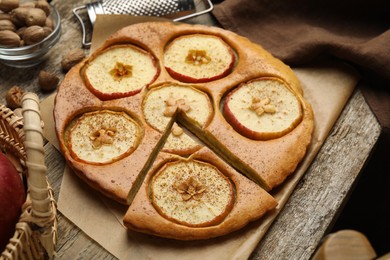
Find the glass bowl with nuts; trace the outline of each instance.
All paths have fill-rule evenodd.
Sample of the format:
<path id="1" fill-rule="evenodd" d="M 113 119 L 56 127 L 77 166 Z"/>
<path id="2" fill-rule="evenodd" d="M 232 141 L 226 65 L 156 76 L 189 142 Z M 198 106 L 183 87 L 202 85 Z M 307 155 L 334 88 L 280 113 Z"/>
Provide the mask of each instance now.
<path id="1" fill-rule="evenodd" d="M 60 16 L 57 10 L 45 0 L 0 0 L 0 62 L 8 66 L 15 67 L 30 67 L 38 64 L 44 60 L 46 55 L 49 51 L 58 41 L 61 35 L 61 23 Z"/>

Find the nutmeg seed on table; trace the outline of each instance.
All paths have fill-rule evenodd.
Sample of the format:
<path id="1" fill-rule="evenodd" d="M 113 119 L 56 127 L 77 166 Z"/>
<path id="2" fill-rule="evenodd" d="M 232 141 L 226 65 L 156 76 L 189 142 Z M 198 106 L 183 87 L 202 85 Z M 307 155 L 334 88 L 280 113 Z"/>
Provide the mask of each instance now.
<path id="1" fill-rule="evenodd" d="M 42 70 L 39 73 L 38 78 L 38 82 L 41 89 L 45 91 L 49 91 L 54 90 L 57 86 L 59 82 L 59 78 L 57 76 L 52 73 Z"/>
<path id="2" fill-rule="evenodd" d="M 85 54 L 83 50 L 81 49 L 72 49 L 64 56 L 63 56 L 61 64 L 63 70 L 66 71 L 70 70 L 72 67 L 81 61 L 85 58 Z"/>

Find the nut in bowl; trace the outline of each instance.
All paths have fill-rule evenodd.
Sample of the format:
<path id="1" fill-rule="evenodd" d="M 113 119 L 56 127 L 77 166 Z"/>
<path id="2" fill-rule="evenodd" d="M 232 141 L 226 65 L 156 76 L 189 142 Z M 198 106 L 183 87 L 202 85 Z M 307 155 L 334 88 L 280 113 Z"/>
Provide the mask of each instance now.
<path id="1" fill-rule="evenodd" d="M 46 2 L 46 0 L 30 0 L 26 1 L 12 0 L 2 0 L 0 3 L 0 62 L 8 66 L 21 68 L 34 66 L 40 63 L 44 60 L 45 56 L 58 41 L 61 35 L 61 25 L 60 16 L 56 8 Z"/>

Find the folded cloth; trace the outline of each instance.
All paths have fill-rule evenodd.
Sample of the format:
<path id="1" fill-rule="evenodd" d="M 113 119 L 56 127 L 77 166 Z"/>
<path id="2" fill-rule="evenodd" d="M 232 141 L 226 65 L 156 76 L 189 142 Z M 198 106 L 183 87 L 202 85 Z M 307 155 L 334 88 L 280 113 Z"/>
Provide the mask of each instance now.
<path id="1" fill-rule="evenodd" d="M 369 1 L 357 0 L 325 0 L 321 1 L 301 0 L 226 0 L 214 6 L 213 14 L 221 26 L 244 36 L 260 44 L 275 56 L 291 66 L 301 65 L 309 62 L 320 55 L 329 55 L 351 63 L 357 67 L 364 75 L 390 82 L 390 0 L 373 0 Z"/>

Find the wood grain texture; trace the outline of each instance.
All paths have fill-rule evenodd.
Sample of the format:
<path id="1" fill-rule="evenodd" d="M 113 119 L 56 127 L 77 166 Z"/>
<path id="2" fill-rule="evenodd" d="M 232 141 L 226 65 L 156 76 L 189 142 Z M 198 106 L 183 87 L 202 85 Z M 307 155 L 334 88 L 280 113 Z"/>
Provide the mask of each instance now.
<path id="1" fill-rule="evenodd" d="M 341 209 L 346 202 L 353 186 L 359 177 L 360 172 L 367 160 L 371 150 L 374 146 L 379 136 L 381 130 L 379 124 L 366 103 L 360 91 L 356 91 L 340 116 L 332 131 L 312 164 L 297 186 L 286 205 L 252 255 L 252 259 L 310 259 L 318 244 L 331 227 Z"/>
<path id="2" fill-rule="evenodd" d="M 381 129 L 373 114 L 367 105 L 360 91 L 356 91 L 350 100 L 313 163 L 294 191 L 287 204 L 251 256 L 251 259 L 309 259 L 312 255 L 321 240 L 327 233 L 347 199 L 379 136 Z M 10 68 L 0 64 L 0 102 L 5 103 L 5 93 L 12 85 L 20 85 L 24 90 L 37 93 L 42 100 L 51 94 L 40 90 L 37 81 L 37 76 L 40 70 L 46 70 L 55 74 L 62 80 L 65 74 L 62 70 L 60 65 L 62 57 L 65 53 L 74 48 L 81 48 L 81 29 L 71 10 L 75 7 L 91 1 L 87 0 L 80 1 L 72 0 L 62 1 L 53 0 L 52 4 L 56 6 L 60 12 L 62 23 L 62 35 L 60 41 L 50 52 L 46 61 L 38 66 L 27 70 Z M 77 227 L 59 212 L 58 217 L 59 225 L 58 230 L 57 259 L 116 259 L 112 255 L 92 240 Z M 49 143 L 45 143 L 46 162 L 48 169 L 48 178 L 55 192 L 55 198 L 58 199 L 65 164 L 64 157 Z M 216 24 L 209 14 L 187 21 L 193 23 Z M 90 50 L 85 50 L 86 55 Z"/>

